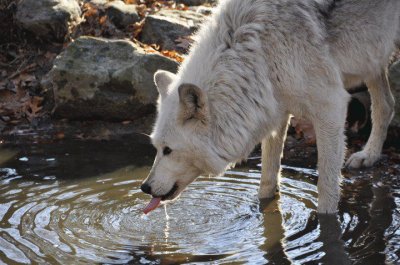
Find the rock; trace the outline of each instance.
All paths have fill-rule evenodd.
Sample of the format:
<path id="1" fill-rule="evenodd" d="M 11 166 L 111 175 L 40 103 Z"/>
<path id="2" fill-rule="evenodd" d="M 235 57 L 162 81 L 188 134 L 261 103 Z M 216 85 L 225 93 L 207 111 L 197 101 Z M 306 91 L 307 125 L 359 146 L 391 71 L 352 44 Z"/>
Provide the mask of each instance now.
<path id="1" fill-rule="evenodd" d="M 190 9 L 188 10 L 191 10 L 204 15 L 210 15 L 212 12 L 213 8 L 208 6 L 192 6 L 188 8 Z"/>
<path id="2" fill-rule="evenodd" d="M 26 29 L 41 37 L 52 40 L 63 41 L 66 34 L 67 34 L 69 25 L 73 23 L 80 23 L 81 10 L 77 1 L 75 0 L 22 0 L 18 3 L 16 15 L 16 20 Z"/>
<path id="3" fill-rule="evenodd" d="M 182 3 L 188 6 L 200 5 L 207 4 L 216 4 L 217 2 L 217 0 L 178 0 L 175 2 L 180 3 Z"/>
<path id="4" fill-rule="evenodd" d="M 170 59 L 156 53 L 146 54 L 144 50 L 130 41 L 122 40 L 113 40 L 89 37 L 81 37 L 72 43 L 56 58 L 53 68 L 42 82 L 42 86 L 48 90 L 53 89 L 55 97 L 55 113 L 56 117 L 78 120 L 98 120 L 117 121 L 132 120 L 155 111 L 154 107 L 158 94 L 153 81 L 153 75 L 156 70 L 163 69 L 174 72 L 176 71 L 178 64 Z"/>
<path id="5" fill-rule="evenodd" d="M 109 0 L 85 0 L 85 2 L 88 2 L 99 7 L 101 7 L 107 5 L 109 2 Z"/>
<path id="6" fill-rule="evenodd" d="M 391 86 L 391 90 L 395 98 L 396 103 L 395 108 L 395 114 L 391 124 L 396 127 L 400 127 L 400 60 L 398 60 L 390 66 L 389 71 L 389 79 Z"/>
<path id="7" fill-rule="evenodd" d="M 199 26 L 206 16 L 192 11 L 168 10 L 162 10 L 154 14 L 147 17 L 143 28 L 140 40 L 147 44 L 155 44 L 160 45 L 161 48 L 165 50 L 176 50 L 182 52 L 186 52 L 186 47 L 179 47 L 179 39 L 191 35 Z"/>
<path id="8" fill-rule="evenodd" d="M 113 1 L 108 4 L 106 9 L 106 13 L 110 19 L 117 27 L 124 28 L 131 24 L 137 23 L 140 19 L 140 18 L 138 14 L 136 5 L 125 4 L 123 1 Z"/>

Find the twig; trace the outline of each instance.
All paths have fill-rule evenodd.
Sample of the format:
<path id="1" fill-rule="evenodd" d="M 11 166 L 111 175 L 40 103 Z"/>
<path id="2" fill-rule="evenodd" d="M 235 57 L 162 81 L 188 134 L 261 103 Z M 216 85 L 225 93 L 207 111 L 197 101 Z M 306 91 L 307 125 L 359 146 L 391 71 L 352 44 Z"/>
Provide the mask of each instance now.
<path id="1" fill-rule="evenodd" d="M 26 71 L 30 68 L 33 68 L 33 65 L 31 64 L 26 67 L 25 68 L 21 70 L 22 66 L 25 66 L 27 62 L 28 62 L 30 58 L 29 58 L 23 62 L 18 68 L 17 71 L 12 74 L 9 78 L 10 79 L 12 79 L 17 76 Z"/>
<path id="2" fill-rule="evenodd" d="M 8 63 L 4 63 L 0 62 L 1 65 L 7 67 L 9 67 L 18 60 L 22 58 L 24 56 L 17 56 L 17 57 L 12 60 L 12 61 Z"/>

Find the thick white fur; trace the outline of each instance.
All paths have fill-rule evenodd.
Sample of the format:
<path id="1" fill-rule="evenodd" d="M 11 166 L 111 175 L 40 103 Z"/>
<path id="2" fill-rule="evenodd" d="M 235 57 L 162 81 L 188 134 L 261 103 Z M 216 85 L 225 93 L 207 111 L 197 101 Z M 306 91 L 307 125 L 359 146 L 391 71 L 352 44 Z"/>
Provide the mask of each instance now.
<path id="1" fill-rule="evenodd" d="M 161 95 L 158 107 L 158 115 L 152 138 L 158 152 L 154 165 L 146 181 L 151 186 L 153 197 L 166 195 L 176 183 L 179 189 L 168 199 L 173 199 L 200 174 L 220 174 L 231 164 L 246 158 L 257 143 L 262 142 L 262 176 L 259 193 L 260 198 L 273 197 L 276 190 L 280 171 L 280 160 L 290 115 L 308 118 L 313 124 L 316 132 L 318 148 L 319 192 L 318 211 L 322 213 L 335 213 L 340 196 L 340 181 L 345 149 L 344 127 L 349 96 L 345 88 L 366 82 L 372 97 L 373 130 L 370 139 L 363 150 L 352 155 L 346 163 L 351 167 L 370 166 L 379 159 L 388 125 L 393 115 L 394 100 L 387 81 L 385 69 L 396 42 L 400 42 L 400 0 L 226 0 L 221 2 L 209 19 L 195 36 L 196 41 L 176 76 L 160 71 L 154 77 Z M 171 155 L 163 155 L 162 149 L 167 146 L 172 149 Z M 195 85 L 200 90 L 185 90 L 185 84 Z"/>

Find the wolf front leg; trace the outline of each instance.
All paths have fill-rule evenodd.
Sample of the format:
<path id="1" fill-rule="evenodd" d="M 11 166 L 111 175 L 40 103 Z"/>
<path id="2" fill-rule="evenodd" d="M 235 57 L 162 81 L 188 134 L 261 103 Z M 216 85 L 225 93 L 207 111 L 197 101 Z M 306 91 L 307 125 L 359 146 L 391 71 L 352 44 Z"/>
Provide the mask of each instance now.
<path id="1" fill-rule="evenodd" d="M 313 123 L 317 138 L 318 160 L 318 170 L 319 174 L 318 183 L 318 213 L 330 214 L 336 212 L 340 196 L 341 169 L 344 161 L 345 145 L 344 127 L 347 109 L 347 97 L 343 97 L 342 100 L 335 100 L 333 105 L 329 106 L 329 103 L 314 112 L 316 117 L 313 118 Z"/>
<path id="2" fill-rule="evenodd" d="M 346 165 L 351 168 L 370 167 L 380 158 L 383 145 L 386 138 L 388 126 L 393 117 L 395 101 L 390 89 L 389 83 L 385 72 L 380 75 L 372 80 L 366 82 L 371 97 L 372 105 L 372 131 L 367 143 L 362 151 L 355 153 L 347 160 Z"/>
<path id="3" fill-rule="evenodd" d="M 266 137 L 262 140 L 262 174 L 261 178 L 259 191 L 258 196 L 260 199 L 265 198 L 272 198 L 276 191 L 280 174 L 281 160 L 288 127 L 289 117 L 287 116 L 282 121 L 279 126 L 279 128 L 270 135 Z"/>

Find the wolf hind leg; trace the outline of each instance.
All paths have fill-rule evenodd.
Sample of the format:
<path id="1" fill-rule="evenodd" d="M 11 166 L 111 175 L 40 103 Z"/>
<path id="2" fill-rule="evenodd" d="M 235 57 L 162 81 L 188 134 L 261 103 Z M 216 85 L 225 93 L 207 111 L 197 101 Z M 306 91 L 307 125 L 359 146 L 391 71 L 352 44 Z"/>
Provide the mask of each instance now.
<path id="1" fill-rule="evenodd" d="M 352 168 L 369 167 L 379 160 L 384 142 L 386 138 L 388 126 L 394 115 L 394 106 L 395 102 L 392 94 L 390 88 L 386 73 L 383 72 L 375 78 L 366 82 L 371 97 L 372 105 L 372 130 L 368 141 L 363 150 L 352 154 L 346 163 L 346 166 Z"/>
<path id="2" fill-rule="evenodd" d="M 286 116 L 281 122 L 279 128 L 270 135 L 266 137 L 262 140 L 262 174 L 261 178 L 259 191 L 258 196 L 261 199 L 266 198 L 270 198 L 274 197 L 276 191 L 279 184 L 280 171 L 281 167 L 281 160 L 283 152 L 284 143 L 286 138 L 289 120 L 289 116 Z"/>

